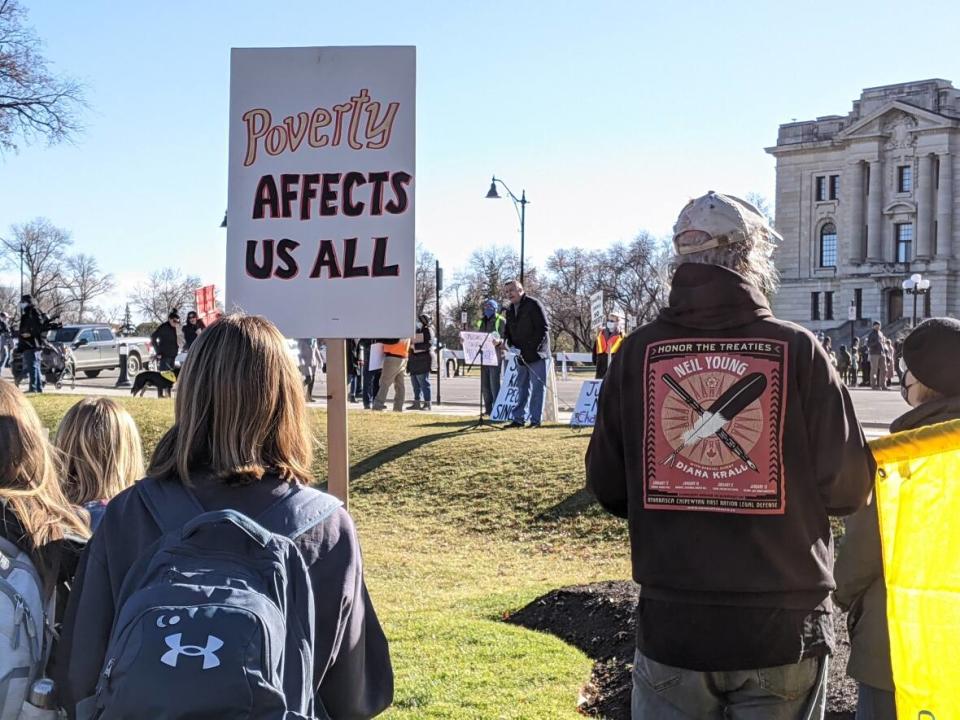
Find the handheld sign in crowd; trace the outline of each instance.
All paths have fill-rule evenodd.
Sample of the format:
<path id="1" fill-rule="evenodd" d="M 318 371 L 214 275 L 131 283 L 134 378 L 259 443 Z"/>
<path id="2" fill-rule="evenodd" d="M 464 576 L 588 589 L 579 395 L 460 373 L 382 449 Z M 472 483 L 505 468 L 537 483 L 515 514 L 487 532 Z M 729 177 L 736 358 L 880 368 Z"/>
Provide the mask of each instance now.
<path id="1" fill-rule="evenodd" d="M 410 337 L 414 331 L 415 57 L 414 47 L 319 47 L 295 48 L 232 49 L 231 59 L 226 291 L 227 308 L 266 316 L 289 338 L 327 337 L 328 445 L 330 491 L 347 501 L 348 473 L 345 337 Z"/>
<path id="2" fill-rule="evenodd" d="M 493 335 L 482 332 L 461 332 L 460 335 L 464 353 L 464 360 L 467 365 L 499 366 L 499 360 L 496 348 L 493 344 Z"/>
<path id="3" fill-rule="evenodd" d="M 603 326 L 604 320 L 604 302 L 603 291 L 601 290 L 594 293 L 590 296 L 591 319 L 593 328 L 599 328 Z"/>
<path id="4" fill-rule="evenodd" d="M 415 48 L 409 47 L 233 49 L 231 59 L 230 140 L 226 286 L 228 307 L 267 316 L 288 337 L 410 337 L 414 330 Z"/>
<path id="5" fill-rule="evenodd" d="M 591 427 L 595 425 L 598 402 L 602 380 L 588 380 L 583 382 L 579 393 L 577 402 L 570 423 L 571 427 Z"/>

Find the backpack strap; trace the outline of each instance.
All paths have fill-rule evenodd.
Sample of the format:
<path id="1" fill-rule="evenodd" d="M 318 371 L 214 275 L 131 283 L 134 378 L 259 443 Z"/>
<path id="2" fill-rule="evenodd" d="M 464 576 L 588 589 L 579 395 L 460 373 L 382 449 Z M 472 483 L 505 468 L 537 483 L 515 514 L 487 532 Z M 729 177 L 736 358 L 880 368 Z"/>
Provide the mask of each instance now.
<path id="1" fill-rule="evenodd" d="M 332 515 L 332 514 L 344 504 L 334 496 L 306 486 L 293 485 L 288 493 L 257 516 L 256 522 L 269 531 L 289 538 L 295 539 Z"/>
<path id="2" fill-rule="evenodd" d="M 137 483 L 138 492 L 152 517 L 163 532 L 180 529 L 196 516 L 206 512 L 196 497 L 182 482 L 175 480 L 163 480 L 153 477 L 148 477 Z"/>

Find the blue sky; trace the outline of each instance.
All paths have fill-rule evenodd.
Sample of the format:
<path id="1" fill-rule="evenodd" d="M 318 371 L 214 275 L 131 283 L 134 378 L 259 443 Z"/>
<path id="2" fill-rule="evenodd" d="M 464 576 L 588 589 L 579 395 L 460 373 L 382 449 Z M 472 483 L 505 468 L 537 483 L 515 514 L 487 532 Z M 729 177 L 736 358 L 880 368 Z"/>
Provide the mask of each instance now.
<path id="1" fill-rule="evenodd" d="M 960 20 L 960 5 L 954 2 L 805 4 L 766 2 L 434 2 L 180 1 L 137 3 L 102 0 L 26 0 L 31 20 L 55 66 L 87 83 L 86 131 L 71 145 L 31 147 L 0 157 L 0 231 L 40 215 L 73 232 L 76 250 L 94 254 L 120 283 L 112 302 L 153 269 L 176 265 L 208 282 L 222 284 L 225 234 L 218 227 L 226 204 L 228 75 L 230 47 L 329 45 L 414 44 L 418 50 L 417 237 L 452 270 L 483 244 L 518 243 L 518 221 L 509 203 L 483 200 L 492 173 L 504 179 L 516 193 L 528 191 L 527 244 L 530 260 L 540 263 L 557 246 L 599 247 L 632 237 L 640 228 L 665 235 L 686 199 L 711 189 L 773 196 L 774 163 L 762 149 L 775 143 L 778 123 L 846 112 L 863 87 L 941 76 L 960 85 L 960 60 L 950 34 Z"/>

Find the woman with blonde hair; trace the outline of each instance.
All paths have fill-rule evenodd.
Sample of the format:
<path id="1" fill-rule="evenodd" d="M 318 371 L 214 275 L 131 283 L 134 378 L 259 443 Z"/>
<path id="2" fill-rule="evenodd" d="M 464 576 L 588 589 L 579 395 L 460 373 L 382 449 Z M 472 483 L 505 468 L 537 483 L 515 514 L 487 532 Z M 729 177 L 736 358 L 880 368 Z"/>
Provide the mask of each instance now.
<path id="1" fill-rule="evenodd" d="M 141 442 L 138 429 L 130 413 L 118 403 L 108 398 L 85 398 L 71 407 L 62 419 L 57 432 L 56 445 L 60 451 L 64 468 L 62 484 L 66 497 L 71 503 L 89 511 L 92 531 L 97 528 L 109 500 L 142 477 L 144 472 Z"/>
<path id="2" fill-rule="evenodd" d="M 392 703 L 393 679 L 388 646 L 365 586 L 357 532 L 350 516 L 337 499 L 311 488 L 313 446 L 298 369 L 278 329 L 262 317 L 239 315 L 225 316 L 205 330 L 195 341 L 179 375 L 174 424 L 157 445 L 145 479 L 120 493 L 110 504 L 83 560 L 66 619 L 60 653 L 67 708 L 119 717 L 373 717 Z M 274 600 L 267 622 L 250 623 L 250 610 L 264 594 Z M 261 583 L 262 573 L 279 565 L 285 570 Z M 284 632 L 271 635 L 280 607 Z M 113 635 L 114 624 L 130 626 L 132 632 Z M 278 553 L 271 564 L 259 561 L 268 550 Z M 247 598 L 244 611 L 232 604 L 240 596 Z M 296 613 L 307 596 L 306 612 Z"/>
<path id="3" fill-rule="evenodd" d="M 59 576 L 69 575 L 70 568 L 63 565 L 72 553 L 64 553 L 63 541 L 72 536 L 79 539 L 89 537 L 89 530 L 81 516 L 63 494 L 60 483 L 60 468 L 55 451 L 47 440 L 45 431 L 33 407 L 12 383 L 0 382 L 0 536 L 27 552 L 48 589 L 53 587 Z"/>

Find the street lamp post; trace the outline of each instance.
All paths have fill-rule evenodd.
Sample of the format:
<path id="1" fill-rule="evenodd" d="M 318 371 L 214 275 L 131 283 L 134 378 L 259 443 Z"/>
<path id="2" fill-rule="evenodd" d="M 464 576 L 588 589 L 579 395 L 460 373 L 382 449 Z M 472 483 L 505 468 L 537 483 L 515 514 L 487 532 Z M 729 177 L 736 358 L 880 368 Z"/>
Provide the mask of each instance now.
<path id="1" fill-rule="evenodd" d="M 24 247 L 22 241 L 19 248 L 20 262 L 20 295 L 22 299 L 24 292 Z"/>
<path id="2" fill-rule="evenodd" d="M 525 189 L 522 190 L 520 198 L 515 195 L 503 181 L 493 176 L 486 198 L 489 199 L 501 199 L 496 187 L 497 182 L 504 187 L 514 204 L 515 210 L 517 210 L 520 221 L 521 246 L 520 251 L 520 283 L 523 284 L 524 278 L 525 244 L 525 207 L 528 201 L 525 196 Z"/>
<path id="3" fill-rule="evenodd" d="M 903 281 L 902 286 L 904 292 L 913 295 L 913 306 L 912 327 L 917 327 L 917 306 L 918 296 L 925 295 L 929 292 L 931 284 L 930 280 L 922 277 L 920 273 L 915 273 L 909 278 Z"/>

